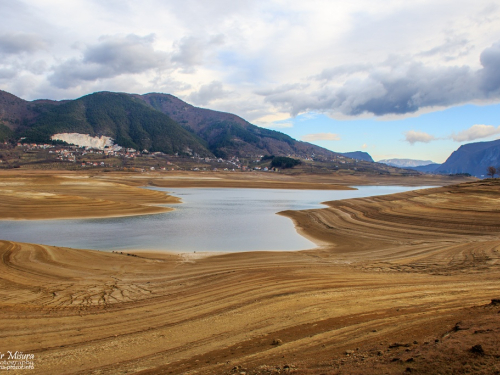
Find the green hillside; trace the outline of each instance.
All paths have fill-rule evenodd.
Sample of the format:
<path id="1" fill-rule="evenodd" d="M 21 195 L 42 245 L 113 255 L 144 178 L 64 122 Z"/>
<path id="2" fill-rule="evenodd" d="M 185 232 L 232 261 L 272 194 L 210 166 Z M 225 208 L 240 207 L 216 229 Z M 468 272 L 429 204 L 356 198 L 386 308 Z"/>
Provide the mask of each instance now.
<path id="1" fill-rule="evenodd" d="M 235 122 L 229 121 L 216 121 L 199 131 L 198 135 L 207 141 L 209 149 L 216 155 L 222 157 L 227 157 L 228 154 L 235 154 L 237 149 L 243 144 L 251 145 L 257 148 L 264 148 L 263 139 L 264 137 L 284 142 L 290 145 L 294 145 L 294 140 L 290 137 L 284 134 L 256 127 L 257 126 L 245 127 Z"/>
<path id="2" fill-rule="evenodd" d="M 140 150 L 158 151 L 170 154 L 195 152 L 201 155 L 210 155 L 205 141 L 188 131 L 166 115 L 151 108 L 129 94 L 101 92 L 88 95 L 81 98 L 52 107 L 42 114 L 25 130 L 21 134 L 30 142 L 48 142 L 53 134 L 60 133 L 80 133 L 95 136 L 105 135 L 113 138 L 116 143 L 124 147 L 130 147 Z"/>
<path id="3" fill-rule="evenodd" d="M 27 142 L 45 143 L 50 141 L 50 137 L 57 133 L 79 133 L 94 136 L 104 135 L 113 138 L 117 144 L 138 150 L 159 151 L 169 154 L 199 155 L 206 156 L 256 158 L 265 155 L 288 156 L 298 158 L 316 158 L 327 160 L 335 157 L 336 153 L 309 143 L 298 141 L 285 134 L 253 125 L 240 117 L 233 114 L 195 107 L 169 94 L 153 93 L 143 95 L 105 92 L 94 93 L 74 100 L 56 101 L 46 99 L 28 102 L 0 89 L 0 123 L 12 130 L 14 140 L 25 136 Z M 0 130 L 0 139 L 9 137 L 11 132 L 4 128 Z"/>

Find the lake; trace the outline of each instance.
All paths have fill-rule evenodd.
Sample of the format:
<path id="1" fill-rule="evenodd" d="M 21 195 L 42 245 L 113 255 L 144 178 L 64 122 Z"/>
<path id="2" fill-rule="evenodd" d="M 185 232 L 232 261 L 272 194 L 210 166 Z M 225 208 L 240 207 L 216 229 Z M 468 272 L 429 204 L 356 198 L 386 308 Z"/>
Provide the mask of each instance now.
<path id="1" fill-rule="evenodd" d="M 314 244 L 297 233 L 291 220 L 275 213 L 286 210 L 297 210 L 324 207 L 320 202 L 335 200 L 389 194 L 422 188 L 395 186 L 362 186 L 355 190 L 320 190 L 247 189 L 199 188 L 149 188 L 167 192 L 182 199 L 183 204 L 168 205 L 174 207 L 175 211 L 159 214 L 117 218 L 22 221 L 0 221 L 0 239 L 76 248 L 94 249 L 107 251 L 118 250 L 144 249 L 180 252 L 207 251 L 219 251 L 230 252 L 268 250 L 275 251 L 313 249 Z"/>

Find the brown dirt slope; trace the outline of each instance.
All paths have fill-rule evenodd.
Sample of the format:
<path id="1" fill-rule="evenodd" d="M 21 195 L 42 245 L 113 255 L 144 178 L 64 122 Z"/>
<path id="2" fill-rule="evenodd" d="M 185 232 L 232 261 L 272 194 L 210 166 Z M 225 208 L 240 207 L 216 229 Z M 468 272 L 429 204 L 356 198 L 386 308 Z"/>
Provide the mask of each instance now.
<path id="1" fill-rule="evenodd" d="M 322 245 L 324 250 L 320 255 L 326 259 L 334 259 L 338 262 L 346 262 L 374 269 L 432 272 L 445 273 L 464 271 L 468 273 L 499 267 L 500 244 L 499 240 L 500 228 L 500 179 L 466 183 L 439 188 L 421 190 L 384 196 L 327 202 L 329 208 L 315 210 L 295 211 L 288 211 L 280 213 L 293 219 L 296 223 L 300 232 Z"/>
<path id="2" fill-rule="evenodd" d="M 303 252 L 270 252 L 238 253 L 202 258 L 155 253 L 126 254 L 79 250 L 0 241 L 0 352 L 21 351 L 34 354 L 36 374 L 271 374 L 286 373 L 309 374 L 400 374 L 409 372 L 422 374 L 497 373 L 500 369 L 498 348 L 499 306 L 490 302 L 498 297 L 500 230 L 498 204 L 500 192 L 499 182 L 495 180 L 383 197 L 360 199 L 331 203 L 329 208 L 287 214 L 293 217 L 304 233 L 322 241 L 322 249 Z"/>

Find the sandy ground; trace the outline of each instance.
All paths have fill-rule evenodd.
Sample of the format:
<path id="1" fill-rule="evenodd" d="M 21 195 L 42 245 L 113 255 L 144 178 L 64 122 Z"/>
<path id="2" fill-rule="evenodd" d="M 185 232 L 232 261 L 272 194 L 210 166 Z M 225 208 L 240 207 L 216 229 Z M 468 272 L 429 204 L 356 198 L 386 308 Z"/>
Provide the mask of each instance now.
<path id="1" fill-rule="evenodd" d="M 116 182 L 93 178 L 88 176 L 43 174 L 25 175 L 12 175 L 0 174 L 0 219 L 45 219 L 105 217 L 152 214 L 169 211 L 174 208 L 163 207 L 159 205 L 181 202 L 178 198 L 166 195 L 162 192 L 149 190 Z"/>
<path id="2" fill-rule="evenodd" d="M 321 245 L 321 249 L 299 252 L 261 252 L 190 256 L 155 252 L 109 253 L 0 241 L 0 352 L 17 351 L 34 354 L 35 369 L 8 373 L 61 374 L 335 374 L 470 373 L 493 374 L 500 372 L 500 303 L 491 300 L 500 298 L 500 180 L 489 180 L 386 196 L 331 202 L 328 208 L 282 213 L 293 219 L 301 232 Z"/>

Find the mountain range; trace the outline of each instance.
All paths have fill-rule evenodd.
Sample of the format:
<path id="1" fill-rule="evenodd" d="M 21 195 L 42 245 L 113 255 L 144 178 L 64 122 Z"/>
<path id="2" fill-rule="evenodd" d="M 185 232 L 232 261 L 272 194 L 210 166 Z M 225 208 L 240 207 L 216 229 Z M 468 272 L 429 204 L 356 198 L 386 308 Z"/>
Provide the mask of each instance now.
<path id="1" fill-rule="evenodd" d="M 47 143 L 51 141 L 51 136 L 57 133 L 76 133 L 111 137 L 120 146 L 138 150 L 159 151 L 168 154 L 193 155 L 227 158 L 236 157 L 259 158 L 264 155 L 287 156 L 302 158 L 328 159 L 340 155 L 364 161 L 374 162 L 369 154 L 361 151 L 340 154 L 306 142 L 298 141 L 283 133 L 258 127 L 233 114 L 195 107 L 169 94 L 151 93 L 142 95 L 110 92 L 98 92 L 73 100 L 43 100 L 27 101 L 0 89 L 0 140 L 25 138 L 26 142 Z M 441 165 L 433 163 L 429 160 L 391 159 L 378 161 L 399 168 L 408 168 L 427 173 L 452 174 L 468 173 L 480 177 L 486 175 L 486 169 L 490 166 L 500 167 L 500 140 L 488 142 L 479 142 L 462 145 Z"/>
<path id="2" fill-rule="evenodd" d="M 383 163 L 388 165 L 397 167 L 401 168 L 416 167 L 432 164 L 436 164 L 430 160 L 426 160 L 404 159 L 394 158 L 392 159 L 387 159 L 379 160 L 378 163 Z"/>
<path id="3" fill-rule="evenodd" d="M 461 146 L 451 154 L 449 158 L 432 173 L 447 174 L 468 173 L 474 176 L 479 177 L 486 176 L 488 167 L 493 166 L 497 168 L 500 166 L 500 139 L 492 141 L 470 143 Z"/>
<path id="4" fill-rule="evenodd" d="M 10 137 L 25 137 L 27 142 L 49 142 L 52 135 L 58 133 L 78 133 L 99 136 L 103 135 L 113 138 L 120 146 L 153 152 L 158 151 L 170 154 L 178 153 L 188 155 L 213 156 L 228 158 L 233 156 L 242 157 L 257 157 L 264 155 L 329 158 L 338 154 L 318 146 L 296 140 L 282 133 L 258 127 L 233 114 L 195 107 L 169 94 L 153 93 L 142 95 L 107 92 L 93 93 L 74 100 L 55 101 L 51 100 L 26 101 L 4 91 L 0 91 L 0 141 Z"/>
<path id="5" fill-rule="evenodd" d="M 391 159 L 381 160 L 377 162 L 401 168 L 410 169 L 425 173 L 442 174 L 469 174 L 473 176 L 480 177 L 486 176 L 488 167 L 493 165 L 496 169 L 500 167 L 500 140 L 493 140 L 495 141 L 476 142 L 463 145 L 453 152 L 443 164 L 438 164 L 428 160 L 398 159 Z"/>

